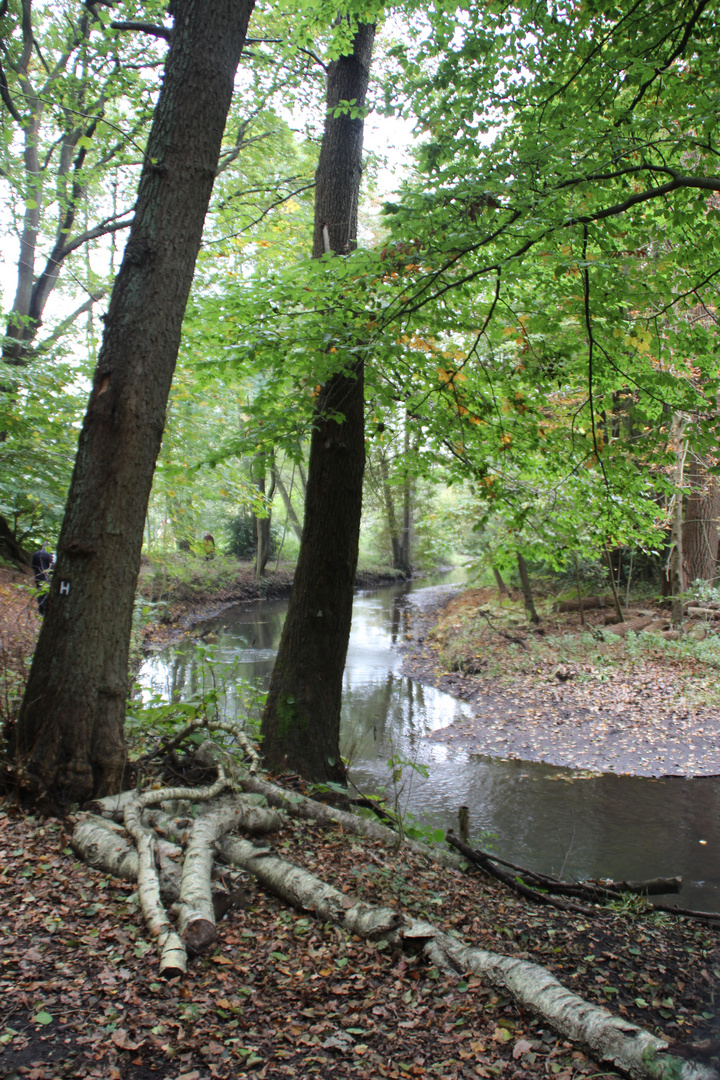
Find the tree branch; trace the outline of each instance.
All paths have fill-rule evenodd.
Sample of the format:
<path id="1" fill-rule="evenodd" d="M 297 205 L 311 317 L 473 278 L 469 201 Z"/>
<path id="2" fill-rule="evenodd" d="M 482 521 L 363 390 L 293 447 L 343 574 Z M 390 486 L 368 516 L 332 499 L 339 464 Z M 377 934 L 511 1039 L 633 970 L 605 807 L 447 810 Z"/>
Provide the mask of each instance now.
<path id="1" fill-rule="evenodd" d="M 110 22 L 110 27 L 117 30 L 141 32 L 169 42 L 171 38 L 172 30 L 166 27 L 146 22 L 120 21 L 114 20 Z"/>

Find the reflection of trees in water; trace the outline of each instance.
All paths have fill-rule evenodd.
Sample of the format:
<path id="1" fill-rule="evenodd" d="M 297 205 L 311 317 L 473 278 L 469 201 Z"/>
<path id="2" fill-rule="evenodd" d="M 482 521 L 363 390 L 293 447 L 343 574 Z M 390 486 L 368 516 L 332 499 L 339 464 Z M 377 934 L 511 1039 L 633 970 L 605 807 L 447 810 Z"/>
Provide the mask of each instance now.
<path id="1" fill-rule="evenodd" d="M 392 596 L 392 600 L 390 608 L 390 629 L 392 645 L 396 645 L 399 639 L 404 641 L 408 632 L 409 622 L 409 614 L 406 599 L 409 588 Z"/>
<path id="2" fill-rule="evenodd" d="M 720 908 L 716 893 L 693 890 L 692 881 L 704 880 L 710 888 L 720 889 L 720 873 L 715 854 L 720 836 L 720 781 L 716 778 L 650 780 L 625 776 L 582 777 L 546 765 L 466 756 L 455 752 L 451 745 L 424 742 L 428 713 L 434 725 L 453 722 L 458 705 L 448 696 L 377 665 L 377 650 L 371 645 L 369 656 L 348 667 L 341 733 L 342 753 L 359 766 L 357 774 L 369 787 L 388 781 L 387 759 L 394 753 L 430 764 L 430 780 L 413 779 L 410 809 L 417 816 L 430 813 L 434 824 L 457 827 L 457 807 L 468 804 L 471 811 L 471 835 L 485 837 L 499 855 L 541 871 L 558 873 L 566 859 L 565 876 L 607 876 L 633 878 L 681 874 L 686 883 L 678 902 L 687 907 Z M 267 684 L 273 657 L 252 657 L 251 649 L 271 653 L 279 640 L 284 610 L 281 602 L 222 616 L 211 629 L 217 636 L 216 655 L 227 661 L 239 652 L 251 654 L 239 671 L 243 678 Z M 200 690 L 201 674 L 192 642 L 151 661 L 152 683 L 170 699 L 189 696 Z M 385 623 L 394 644 L 405 639 L 409 612 L 401 593 L 382 598 Z M 246 699 L 231 687 L 227 712 L 242 719 Z M 361 628 L 365 617 L 373 628 L 381 623 L 376 604 L 367 614 L 357 611 Z M 433 762 L 432 747 L 441 745 L 448 757 Z M 367 673 L 365 659 L 371 668 L 372 682 L 362 682 Z"/>
<path id="3" fill-rule="evenodd" d="M 406 677 L 389 671 L 382 680 L 348 689 L 344 695 L 341 734 L 342 753 L 352 761 L 399 753 L 411 757 L 417 752 L 420 742 L 425 735 L 427 714 L 424 688 Z"/>

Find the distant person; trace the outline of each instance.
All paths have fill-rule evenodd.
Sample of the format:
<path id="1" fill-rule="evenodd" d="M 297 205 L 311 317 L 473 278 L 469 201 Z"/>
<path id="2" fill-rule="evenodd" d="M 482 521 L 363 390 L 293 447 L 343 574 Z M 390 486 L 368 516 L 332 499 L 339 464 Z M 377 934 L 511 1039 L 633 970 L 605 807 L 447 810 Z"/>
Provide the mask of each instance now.
<path id="1" fill-rule="evenodd" d="M 41 616 L 45 615 L 49 591 L 49 584 L 51 576 L 50 570 L 54 562 L 54 555 L 47 550 L 47 542 L 43 542 L 40 549 L 32 555 L 31 562 L 37 594 L 38 611 Z"/>
<path id="2" fill-rule="evenodd" d="M 211 533 L 207 532 L 204 536 L 203 541 L 204 545 L 205 559 L 208 560 L 214 558 L 215 550 L 215 542 Z"/>

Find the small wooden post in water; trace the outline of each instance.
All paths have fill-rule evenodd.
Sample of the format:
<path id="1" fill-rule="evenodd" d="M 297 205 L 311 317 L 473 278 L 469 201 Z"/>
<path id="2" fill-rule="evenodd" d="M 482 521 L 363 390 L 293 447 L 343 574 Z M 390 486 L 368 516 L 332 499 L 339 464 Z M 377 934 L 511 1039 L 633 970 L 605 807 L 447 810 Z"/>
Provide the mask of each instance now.
<path id="1" fill-rule="evenodd" d="M 458 815 L 459 821 L 459 836 L 461 841 L 466 844 L 469 844 L 469 810 L 468 806 L 464 805 L 459 807 Z"/>

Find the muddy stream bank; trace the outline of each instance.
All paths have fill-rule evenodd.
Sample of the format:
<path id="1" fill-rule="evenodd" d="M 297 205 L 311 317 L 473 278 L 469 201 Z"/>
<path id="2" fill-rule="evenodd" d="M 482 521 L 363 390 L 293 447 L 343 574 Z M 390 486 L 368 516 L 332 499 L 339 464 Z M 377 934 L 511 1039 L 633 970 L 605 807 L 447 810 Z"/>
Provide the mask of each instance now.
<path id="1" fill-rule="evenodd" d="M 384 791 L 413 823 L 435 827 L 456 827 L 458 806 L 469 806 L 472 838 L 503 857 L 540 871 L 562 873 L 566 877 L 608 877 L 632 879 L 679 875 L 685 880 L 681 895 L 664 900 L 693 908 L 720 910 L 720 778 L 712 775 L 672 776 L 652 746 L 651 731 L 662 734 L 660 725 L 648 726 L 643 735 L 622 730 L 622 716 L 612 720 L 624 739 L 622 754 L 615 753 L 611 736 L 598 727 L 603 718 L 593 714 L 581 724 L 563 724 L 561 714 L 529 716 L 542 711 L 503 693 L 479 693 L 474 681 L 438 675 L 414 634 L 423 638 L 424 617 L 440 596 L 404 584 L 358 591 L 353 611 L 353 624 L 344 681 L 342 745 L 354 783 L 364 791 Z M 285 599 L 236 605 L 196 629 L 201 641 L 210 642 L 218 659 L 239 661 L 241 677 L 263 686 L 268 682 L 286 609 Z M 202 676 L 195 637 L 147 658 L 139 674 L 145 694 L 154 690 L 166 697 L 198 689 Z M 538 759 L 559 745 L 585 756 L 587 764 L 573 769 Z M 248 697 L 229 691 L 226 708 L 232 714 L 244 711 Z M 711 772 L 718 744 L 709 728 L 702 734 Z M 402 779 L 394 790 L 387 761 L 392 757 L 402 760 Z M 692 773 L 698 773 L 703 747 L 692 748 Z M 559 717 L 566 740 L 546 734 Z M 634 760 L 647 775 L 630 775 Z M 474 699 L 465 702 L 444 691 L 448 690 Z M 413 766 L 425 766 L 429 776 L 423 777 Z"/>

